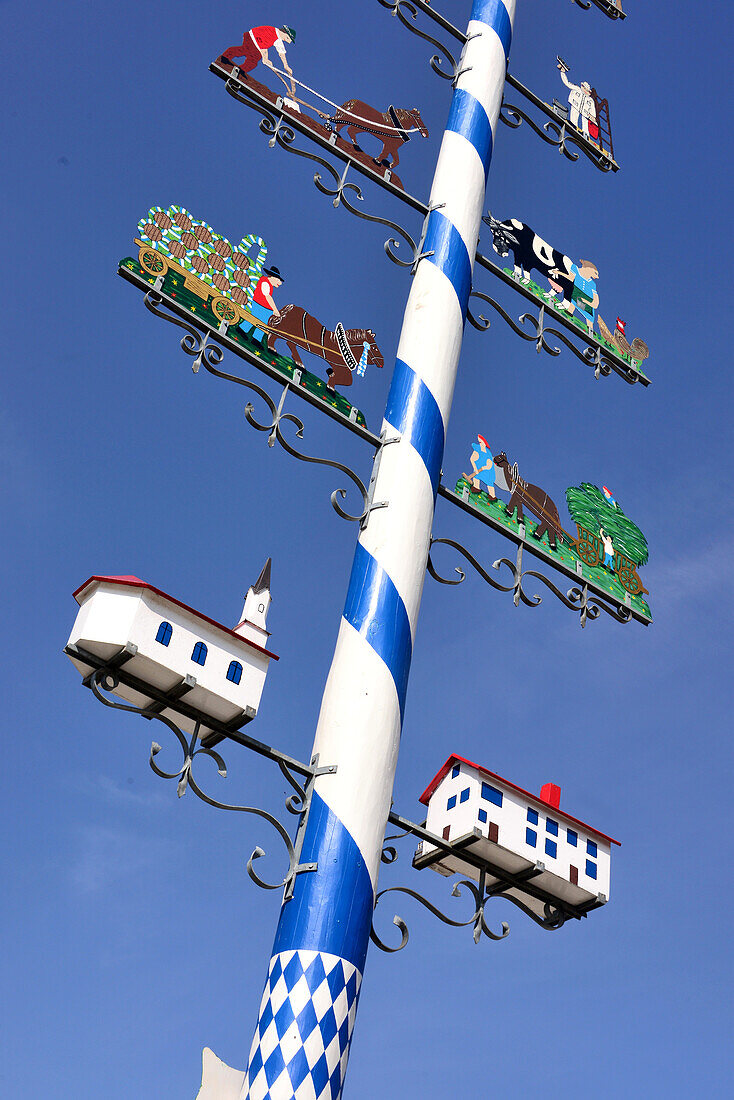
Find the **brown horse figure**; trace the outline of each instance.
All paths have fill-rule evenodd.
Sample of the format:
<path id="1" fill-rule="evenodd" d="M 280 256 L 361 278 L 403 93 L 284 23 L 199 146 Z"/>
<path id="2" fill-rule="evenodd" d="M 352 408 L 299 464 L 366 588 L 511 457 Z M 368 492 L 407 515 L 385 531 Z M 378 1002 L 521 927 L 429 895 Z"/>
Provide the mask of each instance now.
<path id="1" fill-rule="evenodd" d="M 523 503 L 540 522 L 534 533 L 536 539 L 542 539 L 543 534 L 547 533 L 550 547 L 556 550 L 556 538 L 563 540 L 563 531 L 557 506 L 543 489 L 527 482 L 519 476 L 517 464 L 511 467 L 505 451 L 494 456 L 494 463 L 505 482 L 503 486 L 497 478 L 497 484 L 511 493 L 505 512 L 509 518 L 516 510 L 518 523 L 524 522 Z"/>
<path id="2" fill-rule="evenodd" d="M 401 145 L 409 141 L 411 133 L 418 132 L 423 138 L 428 137 L 428 131 L 420 115 L 418 108 L 406 109 L 390 106 L 386 112 L 380 112 L 362 101 L 353 99 L 343 104 L 334 115 L 327 118 L 326 127 L 329 131 L 338 133 L 345 126 L 355 149 L 360 152 L 364 152 L 357 143 L 357 136 L 361 133 L 371 133 L 383 140 L 383 147 L 381 153 L 372 159 L 377 166 L 393 169 L 399 164 L 399 150 Z"/>
<path id="3" fill-rule="evenodd" d="M 267 348 L 272 351 L 278 339 L 285 340 L 296 366 L 303 367 L 298 348 L 304 349 L 324 359 L 329 365 L 327 387 L 334 392 L 337 385 L 344 387 L 352 385 L 354 371 L 358 368 L 367 344 L 366 363 L 382 369 L 384 361 L 373 331 L 368 329 L 345 329 L 338 324 L 335 331 L 329 331 L 319 321 L 300 306 L 288 304 L 280 312 L 280 318 L 271 318 L 268 325 Z"/>

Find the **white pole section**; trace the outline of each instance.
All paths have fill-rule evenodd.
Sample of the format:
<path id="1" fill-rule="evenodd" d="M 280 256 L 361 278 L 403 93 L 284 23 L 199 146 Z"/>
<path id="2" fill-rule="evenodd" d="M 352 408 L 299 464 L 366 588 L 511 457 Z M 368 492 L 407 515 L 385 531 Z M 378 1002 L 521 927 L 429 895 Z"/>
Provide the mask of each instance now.
<path id="1" fill-rule="evenodd" d="M 374 498 L 389 505 L 373 512 L 358 542 L 334 657 L 326 685 L 313 749 L 322 765 L 337 765 L 337 773 L 316 779 L 301 861 L 318 863 L 317 871 L 298 874 L 292 898 L 283 904 L 243 1090 L 242 1100 L 337 1100 L 341 1096 L 368 943 L 382 844 L 390 807 L 410 663 L 426 567 L 433 515 L 496 125 L 501 104 L 516 0 L 474 0 L 461 64 L 432 185 L 425 249 L 430 255 L 419 262 L 409 295 L 383 425 L 387 438 L 399 437 L 382 451 Z"/>

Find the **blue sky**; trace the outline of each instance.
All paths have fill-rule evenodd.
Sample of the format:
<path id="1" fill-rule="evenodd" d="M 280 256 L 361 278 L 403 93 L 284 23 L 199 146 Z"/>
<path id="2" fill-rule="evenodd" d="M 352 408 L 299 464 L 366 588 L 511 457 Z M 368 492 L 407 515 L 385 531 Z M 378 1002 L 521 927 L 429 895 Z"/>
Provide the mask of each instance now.
<path id="1" fill-rule="evenodd" d="M 380 228 L 357 220 L 315 191 L 308 163 L 267 146 L 253 113 L 231 101 L 207 64 L 253 23 L 288 21 L 299 31 L 289 56 L 298 77 L 335 100 L 419 106 L 432 136 L 405 149 L 400 170 L 408 190 L 424 198 L 449 104 L 448 87 L 426 65 L 431 51 L 374 2 L 293 4 L 2 3 L 3 112 L 4 386 L 0 425 L 6 590 L 5 601 L 2 906 L 5 1017 L 0 1092 L 18 1098 L 195 1096 L 205 1043 L 235 1067 L 245 1065 L 277 917 L 279 897 L 256 890 L 244 870 L 257 842 L 280 858 L 266 826 L 212 810 L 152 775 L 147 764 L 151 727 L 96 705 L 61 652 L 75 615 L 71 592 L 91 573 L 135 573 L 223 622 L 233 622 L 266 556 L 273 555 L 272 644 L 282 661 L 272 668 L 254 734 L 306 759 L 342 608 L 356 531 L 334 515 L 328 497 L 340 479 L 295 462 L 246 426 L 240 392 L 190 368 L 173 329 L 154 319 L 115 271 L 149 205 L 180 203 L 231 238 L 259 231 L 286 278 L 279 301 L 301 303 L 326 323 L 374 327 L 386 360 L 352 391 L 372 427 L 379 427 L 410 277 L 385 259 Z M 467 466 L 467 444 L 478 430 L 554 496 L 583 479 L 608 486 L 649 538 L 650 629 L 601 619 L 584 629 L 549 595 L 538 609 L 519 608 L 472 577 L 457 589 L 426 582 L 395 792 L 399 812 L 420 816 L 417 797 L 451 751 L 469 757 L 528 789 L 559 782 L 568 812 L 617 837 L 610 904 L 588 920 L 548 935 L 502 902 L 493 911 L 513 928 L 505 943 L 477 946 L 406 903 L 381 914 L 383 930 L 397 907 L 412 928 L 410 946 L 396 957 L 370 950 L 345 1095 L 350 1100 L 565 1091 L 567 1097 L 724 1095 L 729 1074 L 730 950 L 731 599 L 727 582 L 734 531 L 729 512 L 731 395 L 726 248 L 731 248 L 729 125 L 731 5 L 719 0 L 694 7 L 628 0 L 629 18 L 619 25 L 564 0 L 520 0 L 510 70 L 545 99 L 562 95 L 556 53 L 609 98 L 620 173 L 604 177 L 585 161 L 569 164 L 525 128 L 498 133 L 487 198 L 493 214 L 521 218 L 567 253 L 595 260 L 604 318 L 620 315 L 651 347 L 649 389 L 594 375 L 571 356 L 539 357 L 498 320 L 486 335 L 467 330 L 443 465 L 448 484 Z M 267 766 L 231 750 L 226 784 L 211 769 L 208 790 L 278 810 L 285 791 Z M 369 450 L 306 407 L 304 448 L 369 470 Z M 459 539 L 489 564 L 507 550 L 504 542 L 439 501 L 434 532 Z M 451 908 L 445 882 L 411 870 L 408 846 L 382 885 L 410 885 Z M 419 217 L 365 183 L 364 208 L 420 231 Z M 461 26 L 470 4 L 443 0 L 442 10 Z M 488 275 L 474 285 L 492 294 Z"/>

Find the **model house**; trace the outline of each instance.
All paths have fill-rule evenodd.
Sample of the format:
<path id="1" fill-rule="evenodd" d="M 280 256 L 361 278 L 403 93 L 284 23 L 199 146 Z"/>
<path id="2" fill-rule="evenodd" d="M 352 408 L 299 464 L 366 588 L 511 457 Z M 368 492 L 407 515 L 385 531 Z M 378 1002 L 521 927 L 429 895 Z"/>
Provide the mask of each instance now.
<path id="1" fill-rule="evenodd" d="M 236 728 L 256 717 L 270 660 L 279 658 L 267 648 L 269 633 L 265 624 L 270 603 L 270 558 L 257 581 L 247 592 L 241 619 L 234 627 L 225 626 L 135 576 L 92 576 L 73 595 L 80 607 L 65 651 L 85 678 L 103 663 L 120 670 L 121 681 L 113 692 L 125 701 L 172 718 L 182 728 L 192 733 L 196 720 L 161 707 L 161 696 L 184 702 L 201 718 L 200 735 L 204 737 L 211 733 L 205 718 Z"/>
<path id="2" fill-rule="evenodd" d="M 557 899 L 575 908 L 592 908 L 609 900 L 611 846 L 620 843 L 560 809 L 560 787 L 549 782 L 536 796 L 469 760 L 451 755 L 419 799 L 427 808 L 426 830 L 450 843 L 453 851 L 446 852 L 422 840 L 413 863 L 418 868 L 429 866 L 443 875 L 460 874 L 478 880 L 480 872 L 477 862 L 486 866 L 488 886 L 502 882 L 504 873 L 511 888 L 505 890 L 542 916 L 546 899 Z M 471 854 L 471 863 L 461 856 Z"/>

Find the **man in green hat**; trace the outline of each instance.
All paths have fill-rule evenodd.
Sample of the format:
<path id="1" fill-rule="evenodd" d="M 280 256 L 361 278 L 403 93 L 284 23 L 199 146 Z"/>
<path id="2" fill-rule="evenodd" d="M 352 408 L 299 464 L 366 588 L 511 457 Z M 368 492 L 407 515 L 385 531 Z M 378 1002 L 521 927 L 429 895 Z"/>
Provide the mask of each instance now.
<path id="1" fill-rule="evenodd" d="M 291 77 L 292 71 L 286 57 L 285 45 L 295 41 L 296 33 L 294 29 L 285 25 L 279 28 L 272 26 L 259 26 L 244 32 L 242 44 L 226 49 L 220 57 L 234 64 L 236 59 L 241 59 L 236 62 L 240 70 L 245 73 L 252 71 L 260 61 L 272 69 L 274 66 L 268 55 L 268 49 L 274 47 L 278 53 L 284 68 Z"/>

